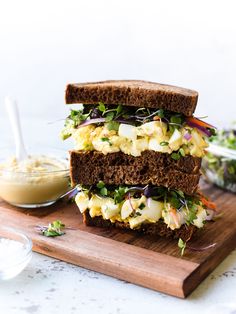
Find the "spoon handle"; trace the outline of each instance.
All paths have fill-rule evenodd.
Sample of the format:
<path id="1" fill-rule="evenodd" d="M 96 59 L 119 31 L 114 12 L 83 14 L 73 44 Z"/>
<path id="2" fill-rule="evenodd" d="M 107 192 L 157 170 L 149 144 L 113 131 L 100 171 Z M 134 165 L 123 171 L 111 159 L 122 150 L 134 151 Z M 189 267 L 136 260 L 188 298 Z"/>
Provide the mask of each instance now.
<path id="1" fill-rule="evenodd" d="M 6 108 L 9 118 L 15 142 L 16 152 L 16 157 L 18 161 L 22 160 L 27 158 L 27 154 L 24 143 L 22 134 L 18 108 L 17 104 L 15 100 L 11 100 L 8 96 L 5 99 L 5 104 Z"/>

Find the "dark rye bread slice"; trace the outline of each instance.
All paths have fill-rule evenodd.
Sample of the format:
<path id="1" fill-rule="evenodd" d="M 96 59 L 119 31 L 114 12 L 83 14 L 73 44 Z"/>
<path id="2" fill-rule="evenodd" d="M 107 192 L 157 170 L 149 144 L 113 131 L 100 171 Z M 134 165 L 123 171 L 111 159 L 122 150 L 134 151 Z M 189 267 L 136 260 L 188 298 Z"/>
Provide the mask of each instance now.
<path id="1" fill-rule="evenodd" d="M 119 152 L 105 155 L 100 152 L 94 151 L 70 151 L 70 172 L 72 184 L 73 186 L 77 184 L 88 185 L 96 184 L 97 182 L 102 181 L 108 185 L 143 185 L 150 184 L 158 186 L 164 186 L 169 188 L 181 190 L 185 193 L 191 195 L 196 191 L 200 177 L 201 158 L 198 158 L 189 156 L 183 157 L 177 161 L 172 159 L 169 154 L 164 154 L 152 151 L 146 151 L 142 153 L 140 157 L 135 157 Z"/>
<path id="2" fill-rule="evenodd" d="M 180 238 L 184 241 L 190 240 L 193 235 L 198 229 L 195 225 L 188 225 L 190 226 L 185 225 L 181 226 L 181 228 L 173 230 L 167 227 L 167 225 L 163 221 L 159 221 L 155 223 L 150 223 L 142 224 L 140 228 L 134 230 L 142 233 L 147 234 L 154 236 L 158 236 L 176 239 Z M 87 209 L 83 214 L 83 222 L 88 226 L 93 226 L 105 228 L 110 228 L 114 227 L 120 229 L 131 230 L 128 223 L 122 222 L 114 222 L 114 223 L 109 220 L 104 220 L 102 216 L 96 216 L 92 218 L 89 213 Z"/>
<path id="3" fill-rule="evenodd" d="M 139 80 L 113 80 L 107 81 L 86 83 L 70 84 L 67 85 L 65 95 L 65 100 L 67 104 L 79 103 L 88 104 L 96 104 L 99 102 L 103 102 L 108 105 L 111 104 L 115 105 L 119 104 L 138 107 L 144 107 L 169 110 L 175 112 L 181 113 L 187 116 L 191 116 L 194 112 L 197 104 L 198 94 L 196 91 L 180 87 Z"/>
<path id="4" fill-rule="evenodd" d="M 140 156 L 137 157 L 119 152 L 110 153 L 106 155 L 98 151 L 81 151 L 74 150 L 70 151 L 72 166 L 76 166 L 77 163 L 80 166 L 94 167 L 95 166 L 99 167 L 106 166 L 132 166 L 137 167 L 141 164 L 143 166 L 147 166 L 153 170 L 158 167 L 178 170 L 187 173 L 194 174 L 198 174 L 201 167 L 201 158 L 189 155 L 182 157 L 178 160 L 174 160 L 171 155 L 166 153 L 162 153 L 150 150 L 143 151 Z"/>

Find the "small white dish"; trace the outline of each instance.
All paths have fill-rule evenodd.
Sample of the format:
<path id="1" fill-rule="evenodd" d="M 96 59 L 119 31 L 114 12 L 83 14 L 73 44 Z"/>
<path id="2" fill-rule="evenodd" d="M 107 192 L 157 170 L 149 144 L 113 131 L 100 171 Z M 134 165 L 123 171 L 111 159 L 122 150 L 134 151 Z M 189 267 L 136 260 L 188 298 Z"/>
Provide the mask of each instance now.
<path id="1" fill-rule="evenodd" d="M 0 281 L 9 279 L 13 278 L 23 271 L 23 270 L 27 265 L 31 259 L 32 255 L 32 241 L 25 235 L 19 231 L 13 229 L 9 227 L 0 227 Z"/>

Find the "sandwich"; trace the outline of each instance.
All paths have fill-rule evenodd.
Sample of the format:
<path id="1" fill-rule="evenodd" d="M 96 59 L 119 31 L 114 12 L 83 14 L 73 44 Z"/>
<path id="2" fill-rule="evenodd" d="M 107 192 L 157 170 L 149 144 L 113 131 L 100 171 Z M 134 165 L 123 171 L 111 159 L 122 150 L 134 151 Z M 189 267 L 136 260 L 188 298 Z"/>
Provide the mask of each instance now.
<path id="1" fill-rule="evenodd" d="M 73 138 L 75 146 L 70 152 L 70 173 L 72 186 L 77 186 L 78 192 L 75 199 L 86 225 L 102 227 L 113 227 L 132 230 L 148 234 L 189 240 L 196 231 L 204 226 L 205 222 L 210 219 L 215 206 L 198 189 L 201 161 L 207 147 L 207 138 L 214 134 L 213 126 L 193 116 L 197 103 L 198 95 L 196 91 L 178 87 L 143 81 L 124 80 L 122 81 L 108 81 L 67 85 L 65 95 L 66 104 L 81 104 L 77 110 L 72 110 L 66 119 L 64 128 L 61 133 L 62 139 Z"/>

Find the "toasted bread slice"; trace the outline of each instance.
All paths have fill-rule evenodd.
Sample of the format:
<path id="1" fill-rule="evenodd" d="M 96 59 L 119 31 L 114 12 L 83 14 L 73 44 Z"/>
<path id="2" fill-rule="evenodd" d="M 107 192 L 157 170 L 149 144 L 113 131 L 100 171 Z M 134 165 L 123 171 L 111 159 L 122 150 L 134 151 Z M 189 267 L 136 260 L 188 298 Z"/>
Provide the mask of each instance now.
<path id="1" fill-rule="evenodd" d="M 180 87 L 138 80 L 113 80 L 107 81 L 89 83 L 69 84 L 67 85 L 65 95 L 65 100 L 67 104 L 79 103 L 88 104 L 97 104 L 98 102 L 102 102 L 108 105 L 111 104 L 115 105 L 119 104 L 138 107 L 145 107 L 159 109 L 163 109 L 183 114 L 190 117 L 194 112 L 197 104 L 198 94 L 196 91 Z"/>

